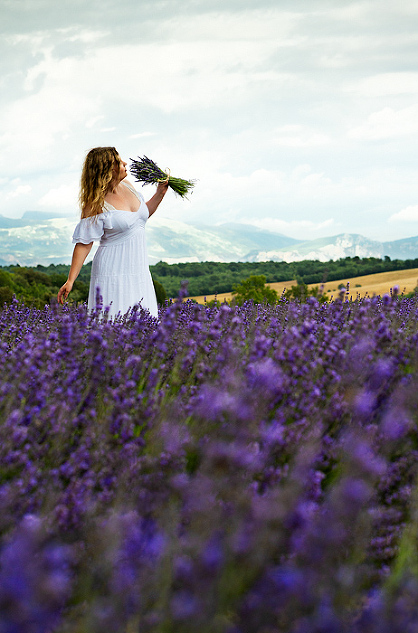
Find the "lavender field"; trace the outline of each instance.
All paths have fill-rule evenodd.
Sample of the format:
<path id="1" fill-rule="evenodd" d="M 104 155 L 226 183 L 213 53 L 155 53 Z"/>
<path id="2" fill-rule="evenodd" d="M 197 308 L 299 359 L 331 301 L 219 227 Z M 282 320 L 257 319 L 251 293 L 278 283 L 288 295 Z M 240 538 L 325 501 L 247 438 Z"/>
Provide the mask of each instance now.
<path id="1" fill-rule="evenodd" d="M 418 446 L 418 302 L 395 295 L 351 302 L 344 294 L 327 304 L 312 298 L 303 304 L 282 299 L 275 305 L 204 307 L 181 301 L 162 307 L 159 323 L 141 310 L 110 324 L 88 314 L 84 307 L 48 307 L 39 311 L 15 302 L 0 311 L 1 380 L 0 385 L 0 633 L 411 633 L 418 630 L 418 498 L 416 485 Z"/>

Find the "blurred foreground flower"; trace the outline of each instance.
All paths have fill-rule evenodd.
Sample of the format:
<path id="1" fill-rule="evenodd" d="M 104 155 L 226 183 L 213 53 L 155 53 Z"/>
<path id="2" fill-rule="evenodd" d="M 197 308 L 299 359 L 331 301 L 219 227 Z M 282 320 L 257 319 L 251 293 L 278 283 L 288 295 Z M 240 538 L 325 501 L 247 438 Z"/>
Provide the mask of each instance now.
<path id="1" fill-rule="evenodd" d="M 314 296 L 303 302 L 282 296 L 276 303 L 202 306 L 185 300 L 185 287 L 179 300 L 161 306 L 158 321 L 139 308 L 108 321 L 80 306 L 56 305 L 39 310 L 14 301 L 0 310 L 0 349 L 2 360 L 0 379 L 0 633 L 334 633 L 418 633 L 418 298 L 386 297 L 351 301 L 344 296 L 324 303 Z"/>
<path id="2" fill-rule="evenodd" d="M 182 198 L 187 197 L 187 194 L 193 189 L 195 181 L 172 177 L 167 169 L 167 173 L 161 170 L 154 161 L 153 161 L 146 156 L 141 157 L 143 158 L 138 157 L 138 160 L 130 159 L 132 163 L 130 170 L 132 174 L 138 182 L 142 182 L 143 186 L 147 184 L 155 184 L 166 181 L 168 178 L 168 184 L 171 189 Z"/>

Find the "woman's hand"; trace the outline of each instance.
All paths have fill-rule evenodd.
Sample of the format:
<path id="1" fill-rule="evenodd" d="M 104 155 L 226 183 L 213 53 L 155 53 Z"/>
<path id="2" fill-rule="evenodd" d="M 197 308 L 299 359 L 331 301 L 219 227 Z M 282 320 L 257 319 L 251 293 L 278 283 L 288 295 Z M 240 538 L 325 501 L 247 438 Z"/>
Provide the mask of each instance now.
<path id="1" fill-rule="evenodd" d="M 83 264 L 93 245 L 93 242 L 88 244 L 78 243 L 75 244 L 69 273 L 69 277 L 65 284 L 60 289 L 57 296 L 58 302 L 62 304 L 64 303 L 72 289 L 75 281 L 80 271 Z"/>
<path id="2" fill-rule="evenodd" d="M 167 176 L 167 180 L 158 183 L 156 193 L 159 195 L 161 195 L 161 199 L 163 198 L 166 193 L 168 189 L 168 178 Z"/>
<path id="3" fill-rule="evenodd" d="M 67 280 L 65 284 L 61 287 L 58 293 L 57 298 L 58 302 L 62 304 L 64 303 L 72 289 L 74 283 L 68 280 Z"/>

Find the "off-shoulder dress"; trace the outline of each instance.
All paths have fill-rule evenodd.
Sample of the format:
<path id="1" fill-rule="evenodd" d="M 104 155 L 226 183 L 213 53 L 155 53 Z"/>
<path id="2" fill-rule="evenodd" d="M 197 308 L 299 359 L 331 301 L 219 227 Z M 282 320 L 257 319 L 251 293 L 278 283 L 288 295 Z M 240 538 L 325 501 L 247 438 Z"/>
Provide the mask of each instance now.
<path id="1" fill-rule="evenodd" d="M 110 318 L 125 313 L 136 304 L 147 310 L 154 316 L 158 317 L 158 309 L 155 292 L 150 272 L 146 247 L 145 226 L 149 216 L 148 208 L 142 195 L 127 183 L 122 181 L 138 198 L 139 206 L 136 212 L 117 209 L 105 201 L 102 213 L 92 218 L 83 218 L 76 227 L 73 236 L 73 243 L 89 244 L 94 241 L 101 241 L 93 259 L 88 302 L 89 311 L 96 307 L 96 299 L 99 292 L 103 308 L 110 306 L 109 313 Z"/>

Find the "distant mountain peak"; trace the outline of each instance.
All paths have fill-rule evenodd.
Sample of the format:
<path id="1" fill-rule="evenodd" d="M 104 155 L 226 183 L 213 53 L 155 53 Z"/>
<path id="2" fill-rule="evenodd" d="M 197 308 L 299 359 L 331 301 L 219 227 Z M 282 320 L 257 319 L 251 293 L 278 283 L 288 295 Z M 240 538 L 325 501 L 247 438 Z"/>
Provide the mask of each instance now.
<path id="1" fill-rule="evenodd" d="M 391 258 L 406 259 L 418 257 L 418 237 L 381 243 L 358 234 L 342 233 L 334 236 L 301 241 L 251 225 L 232 222 L 213 226 L 189 223 L 154 215 L 146 229 L 150 264 L 164 261 L 168 263 L 208 261 L 230 262 L 235 261 L 292 261 L 311 260 L 330 261 L 350 256 L 369 257 L 382 257 L 388 254 Z M 71 237 L 78 218 L 69 218 L 55 212 L 43 213 L 28 210 L 19 220 L 0 215 L 0 265 L 12 264 L 29 265 L 56 263 L 70 263 L 73 248 Z"/>

